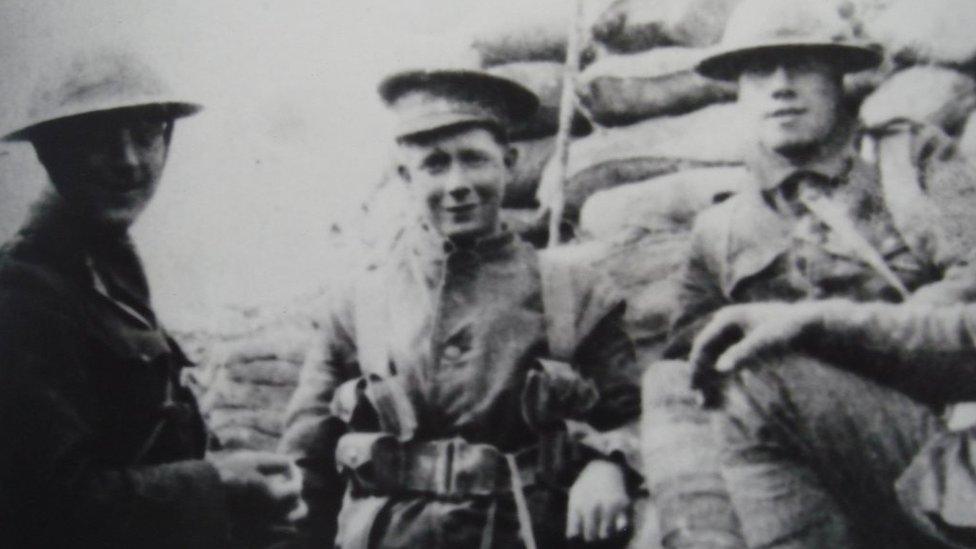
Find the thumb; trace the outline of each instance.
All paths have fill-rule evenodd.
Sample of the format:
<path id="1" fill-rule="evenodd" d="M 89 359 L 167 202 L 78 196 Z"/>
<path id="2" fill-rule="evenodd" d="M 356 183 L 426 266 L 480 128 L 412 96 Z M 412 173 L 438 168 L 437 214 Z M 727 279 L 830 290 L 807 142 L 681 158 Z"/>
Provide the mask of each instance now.
<path id="1" fill-rule="evenodd" d="M 730 373 L 739 369 L 762 354 L 769 351 L 782 343 L 777 329 L 759 328 L 737 343 L 729 347 L 725 351 L 718 359 L 715 367 L 716 371 L 723 373 Z"/>
<path id="2" fill-rule="evenodd" d="M 274 475 L 290 473 L 290 460 L 285 457 L 272 454 L 267 454 L 259 456 L 256 465 L 256 470 L 263 475 Z"/>

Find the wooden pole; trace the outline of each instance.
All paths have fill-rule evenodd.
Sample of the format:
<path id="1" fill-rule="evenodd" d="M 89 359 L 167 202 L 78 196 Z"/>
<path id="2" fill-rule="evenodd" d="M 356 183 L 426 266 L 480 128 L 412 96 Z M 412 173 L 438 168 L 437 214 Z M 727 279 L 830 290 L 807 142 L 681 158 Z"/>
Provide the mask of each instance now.
<path id="1" fill-rule="evenodd" d="M 576 108 L 576 97 L 575 90 L 580 61 L 583 15 L 583 0 L 569 0 L 575 4 L 569 24 L 569 31 L 559 110 L 559 120 L 553 157 L 555 171 L 551 180 L 547 181 L 553 188 L 544 190 L 547 201 L 542 207 L 548 207 L 549 215 L 549 231 L 547 247 L 552 248 L 558 245 L 560 240 L 560 228 L 565 206 L 565 189 L 569 156 L 569 143 L 573 118 Z"/>

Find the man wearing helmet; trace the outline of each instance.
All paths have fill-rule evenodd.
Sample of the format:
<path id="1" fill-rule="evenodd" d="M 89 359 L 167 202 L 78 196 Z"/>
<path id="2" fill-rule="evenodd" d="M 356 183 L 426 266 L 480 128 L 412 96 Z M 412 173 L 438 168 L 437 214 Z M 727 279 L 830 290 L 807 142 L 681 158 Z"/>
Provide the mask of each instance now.
<path id="1" fill-rule="evenodd" d="M 144 272 L 128 232 L 156 192 L 167 156 L 176 119 L 196 113 L 201 107 L 168 94 L 160 79 L 136 58 L 111 51 L 77 58 L 39 83 L 28 119 L 5 139 L 31 142 L 54 187 L 42 197 L 24 228 L 5 246 L 0 263 L 0 450 L 0 545 L 7 547 L 108 547 L 201 548 L 246 546 L 275 522 L 283 522 L 297 503 L 297 482 L 289 480 L 289 462 L 272 454 L 244 453 L 204 456 L 208 437 L 192 394 L 180 383 L 180 372 L 189 362 L 154 315 Z"/>
<path id="2" fill-rule="evenodd" d="M 716 311 L 730 304 L 763 301 L 789 302 L 841 298 L 857 301 L 932 301 L 954 295 L 946 278 L 965 286 L 973 281 L 960 259 L 961 251 L 946 239 L 934 207 L 911 174 L 907 175 L 919 198 L 907 202 L 892 192 L 894 179 L 904 182 L 906 174 L 882 180 L 879 168 L 858 156 L 856 118 L 844 95 L 844 75 L 877 66 L 880 54 L 852 40 L 850 29 L 830 4 L 808 0 L 745 0 L 732 13 L 722 41 L 696 68 L 704 76 L 738 82 L 740 122 L 752 139 L 745 158 L 753 187 L 698 215 L 689 255 L 680 279 L 679 299 L 666 356 L 676 359 L 686 359 L 693 337 Z M 706 430 L 697 445 L 700 453 L 716 456 L 712 473 L 718 477 L 716 492 L 729 490 L 744 540 L 749 546 L 848 547 L 849 538 L 834 537 L 825 500 L 811 496 L 816 478 L 788 468 L 797 448 L 777 444 L 781 417 L 762 416 L 748 404 L 776 398 L 777 385 L 750 385 L 748 397 L 725 400 L 726 406 L 711 417 L 721 425 L 722 440 L 715 441 Z M 644 384 L 660 392 L 665 379 L 689 381 L 693 367 L 686 361 L 676 360 L 650 366 Z M 867 546 L 892 546 L 919 541 L 898 524 L 873 531 L 876 537 Z M 693 380 L 711 404 L 721 400 L 723 379 L 703 368 Z M 662 429 L 643 432 L 646 443 L 655 448 Z M 736 522 L 716 512 L 709 520 L 723 528 Z M 662 516 L 662 523 L 683 524 L 681 518 Z M 725 532 L 730 547 L 736 546 L 735 535 Z M 707 531 L 706 521 L 690 522 Z M 890 133 L 906 126 L 887 126 Z"/>
<path id="3" fill-rule="evenodd" d="M 637 418 L 640 394 L 625 372 L 634 366 L 634 351 L 621 326 L 622 303 L 608 294 L 593 270 L 556 254 L 543 256 L 501 224 L 499 207 L 516 156 L 507 143 L 506 128 L 532 114 L 538 102 L 534 94 L 510 80 L 471 70 L 422 70 L 395 74 L 382 84 L 380 93 L 395 115 L 398 174 L 418 218 L 381 257 L 351 271 L 348 284 L 337 284 L 315 350 L 305 365 L 291 406 L 282 448 L 303 466 L 313 547 L 327 543 L 337 495 L 337 465 L 349 483 L 338 520 L 337 546 L 345 548 L 568 547 L 572 540 L 620 542 L 628 527 L 627 452 L 617 429 Z M 567 438 L 566 420 L 578 420 L 584 444 Z"/>

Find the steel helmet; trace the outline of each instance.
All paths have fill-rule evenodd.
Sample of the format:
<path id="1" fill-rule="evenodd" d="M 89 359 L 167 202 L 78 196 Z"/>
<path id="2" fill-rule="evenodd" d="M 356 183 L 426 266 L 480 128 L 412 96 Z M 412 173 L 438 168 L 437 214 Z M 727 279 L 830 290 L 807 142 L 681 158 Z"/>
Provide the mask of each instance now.
<path id="1" fill-rule="evenodd" d="M 203 106 L 174 95 L 154 70 L 143 61 L 130 53 L 115 51 L 101 51 L 94 53 L 86 52 L 53 66 L 38 79 L 25 118 L 16 125 L 17 129 L 6 134 L 3 139 L 9 141 L 29 141 L 33 132 L 39 127 L 64 119 L 120 109 L 147 107 L 163 108 L 168 115 L 177 118 L 191 115 L 199 111 Z"/>
<path id="2" fill-rule="evenodd" d="M 818 52 L 844 72 L 854 72 L 875 67 L 882 61 L 879 52 L 854 39 L 852 26 L 842 18 L 835 4 L 821 0 L 744 0 L 731 14 L 722 39 L 696 67 L 697 72 L 705 76 L 725 80 L 735 80 L 746 62 L 755 55 L 782 49 Z"/>

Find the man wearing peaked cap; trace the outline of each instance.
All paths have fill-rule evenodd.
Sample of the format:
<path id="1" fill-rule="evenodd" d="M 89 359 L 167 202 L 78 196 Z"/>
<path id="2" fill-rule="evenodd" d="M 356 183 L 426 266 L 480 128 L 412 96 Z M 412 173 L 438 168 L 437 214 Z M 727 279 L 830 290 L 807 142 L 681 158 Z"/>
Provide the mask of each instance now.
<path id="1" fill-rule="evenodd" d="M 678 306 L 673 322 L 668 357 L 686 360 L 693 338 L 718 310 L 730 304 L 766 301 L 794 302 L 835 298 L 865 302 L 917 302 L 946 297 L 952 284 L 973 285 L 959 249 L 945 238 L 937 210 L 911 166 L 918 166 L 911 121 L 888 125 L 881 134 L 877 166 L 856 154 L 857 123 L 843 95 L 844 75 L 877 66 L 881 56 L 873 49 L 857 42 L 832 3 L 809 0 L 744 0 L 732 13 L 722 41 L 696 67 L 702 75 L 738 82 L 738 106 L 752 141 L 745 163 L 754 186 L 698 215 L 687 262 L 681 275 Z M 719 439 L 703 436 L 696 451 L 723 457 L 714 467 L 734 503 L 734 519 L 741 523 L 741 543 L 756 547 L 925 547 L 930 541 L 909 520 L 893 498 L 871 496 L 872 472 L 857 469 L 864 456 L 875 456 L 879 463 L 892 464 L 905 457 L 893 454 L 893 442 L 861 408 L 846 407 L 837 396 L 853 394 L 838 366 L 784 349 L 741 374 L 718 374 L 707 360 L 696 364 L 679 361 L 650 366 L 644 387 L 654 387 L 664 368 L 681 370 L 701 390 L 711 408 Z M 645 444 L 655 448 L 662 431 L 644 432 Z M 805 384 L 789 379 L 803 369 Z"/>
<path id="2" fill-rule="evenodd" d="M 170 93 L 153 71 L 132 55 L 103 51 L 77 56 L 42 77 L 22 125 L 7 135 L 6 140 L 30 142 L 46 169 L 52 185 L 17 236 L 4 247 L 0 261 L 0 465 L 0 544 L 4 547 L 98 547 L 201 548 L 250 546 L 270 523 L 283 520 L 297 502 L 297 481 L 289 482 L 289 463 L 279 455 L 251 453 L 205 455 L 208 437 L 193 395 L 180 381 L 181 370 L 191 364 L 154 315 L 146 278 L 128 231 L 150 201 L 161 179 L 176 119 L 196 113 L 201 106 Z"/>
<path id="3" fill-rule="evenodd" d="M 321 338 L 304 366 L 299 387 L 291 403 L 282 448 L 305 469 L 303 494 L 310 510 L 306 528 L 316 547 L 327 543 L 338 514 L 337 547 L 568 547 L 585 542 L 620 544 L 627 534 L 633 441 L 624 430 L 639 414 L 638 390 L 625 374 L 634 364 L 634 351 L 622 328 L 623 307 L 592 268 L 560 253 L 541 254 L 508 230 L 499 220 L 500 199 L 516 156 L 507 143 L 507 128 L 536 109 L 535 96 L 514 82 L 476 71 L 433 70 L 401 73 L 384 80 L 379 93 L 396 116 L 397 172 L 421 221 L 407 229 L 384 258 L 351 271 L 346 284 L 337 284 L 322 323 Z M 337 512 L 339 491 L 344 484 L 345 496 Z M 566 420 L 575 420 L 576 430 L 570 434 Z"/>
<path id="4" fill-rule="evenodd" d="M 379 89 L 380 96 L 395 115 L 395 137 L 399 139 L 461 124 L 480 124 L 507 130 L 519 121 L 531 117 L 539 106 L 538 98 L 530 91 L 514 81 L 479 71 L 469 70 L 419 70 L 399 73 L 383 81 Z"/>

